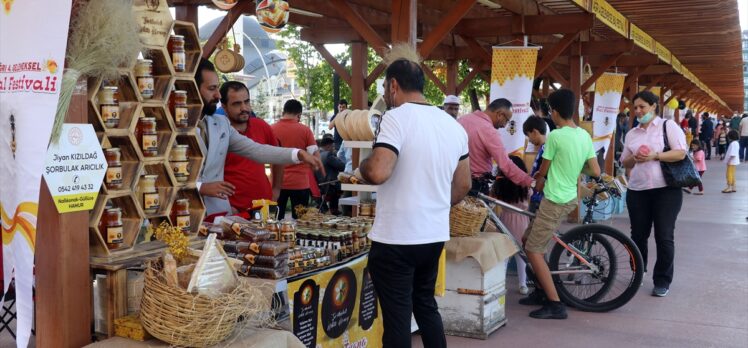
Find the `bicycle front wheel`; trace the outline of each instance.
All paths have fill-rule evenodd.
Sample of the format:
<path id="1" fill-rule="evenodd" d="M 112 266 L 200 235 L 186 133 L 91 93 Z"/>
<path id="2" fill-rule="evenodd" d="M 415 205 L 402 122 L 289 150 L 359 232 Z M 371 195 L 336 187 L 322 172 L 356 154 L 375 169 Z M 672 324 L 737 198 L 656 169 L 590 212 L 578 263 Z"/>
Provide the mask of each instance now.
<path id="1" fill-rule="evenodd" d="M 596 224 L 589 224 L 573 228 L 561 236 L 561 240 L 587 262 L 582 261 L 569 250 L 560 244 L 555 245 L 550 255 L 549 266 L 560 298 L 566 303 L 580 310 L 595 312 L 606 312 L 623 306 L 636 294 L 643 276 L 643 262 L 640 252 L 632 240 L 621 232 L 609 226 Z M 594 269 L 585 263 L 594 264 Z"/>

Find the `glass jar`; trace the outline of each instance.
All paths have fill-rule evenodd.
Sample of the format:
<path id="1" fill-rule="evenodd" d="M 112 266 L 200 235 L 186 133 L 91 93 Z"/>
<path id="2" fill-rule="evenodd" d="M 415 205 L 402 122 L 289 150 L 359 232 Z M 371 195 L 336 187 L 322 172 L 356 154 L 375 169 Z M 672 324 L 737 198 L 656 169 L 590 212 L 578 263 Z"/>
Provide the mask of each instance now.
<path id="1" fill-rule="evenodd" d="M 291 221 L 283 221 L 280 227 L 280 232 L 285 233 L 294 233 L 296 232 L 296 228 L 294 223 Z"/>
<path id="2" fill-rule="evenodd" d="M 176 128 L 184 128 L 189 127 L 188 111 L 187 102 L 187 91 L 181 90 L 174 90 L 171 95 L 170 102 L 170 110 L 174 116 Z"/>
<path id="3" fill-rule="evenodd" d="M 98 92 L 98 98 L 101 116 L 102 120 L 107 128 L 118 128 L 120 121 L 120 117 L 119 102 L 117 98 L 118 90 L 118 86 L 105 86 Z"/>
<path id="4" fill-rule="evenodd" d="M 270 240 L 280 241 L 280 227 L 278 222 L 274 220 L 270 219 L 268 219 L 266 224 L 266 228 L 270 233 Z"/>
<path id="5" fill-rule="evenodd" d="M 111 250 L 119 248 L 123 243 L 123 230 L 122 213 L 120 208 L 112 207 L 114 208 L 107 208 L 104 212 L 99 225 L 100 232 L 105 240 L 108 248 Z"/>
<path id="6" fill-rule="evenodd" d="M 152 60 L 146 59 L 139 59 L 135 67 L 135 72 L 137 84 L 141 95 L 144 99 L 151 99 L 154 95 L 154 82 L 152 66 Z"/>
<path id="7" fill-rule="evenodd" d="M 189 159 L 187 155 L 189 149 L 189 145 L 185 145 L 175 144 L 170 154 L 170 161 L 175 177 L 178 182 L 184 182 L 188 181 L 190 173 L 189 172 Z"/>
<path id="8" fill-rule="evenodd" d="M 156 187 L 156 182 L 158 178 L 158 175 L 150 175 L 146 174 L 141 176 L 139 186 L 143 196 L 143 209 L 146 214 L 153 214 L 157 213 L 160 207 L 159 196 L 158 191 Z"/>
<path id="9" fill-rule="evenodd" d="M 118 190 L 123 187 L 122 166 L 121 160 L 121 155 L 120 148 L 114 147 L 103 150 L 108 166 L 106 171 L 105 180 L 105 184 L 108 189 L 113 190 Z"/>
<path id="10" fill-rule="evenodd" d="M 171 216 L 172 221 L 185 235 L 190 233 L 191 227 L 190 222 L 190 218 L 189 199 L 179 199 L 176 200 L 172 209 Z"/>
<path id="11" fill-rule="evenodd" d="M 186 68 L 186 64 L 185 43 L 184 36 L 180 35 L 171 35 L 168 44 L 168 50 L 171 55 L 172 59 L 173 66 L 176 72 L 184 72 Z"/>
<path id="12" fill-rule="evenodd" d="M 156 125 L 156 118 L 152 117 L 143 117 L 138 120 L 137 135 L 144 157 L 153 157 L 158 155 L 158 135 Z"/>

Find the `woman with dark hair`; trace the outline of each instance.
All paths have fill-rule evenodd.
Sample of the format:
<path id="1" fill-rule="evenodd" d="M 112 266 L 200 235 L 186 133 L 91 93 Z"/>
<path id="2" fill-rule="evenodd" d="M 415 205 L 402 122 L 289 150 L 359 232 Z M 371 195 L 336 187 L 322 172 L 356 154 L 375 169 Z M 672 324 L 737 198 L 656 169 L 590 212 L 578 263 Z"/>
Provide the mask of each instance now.
<path id="1" fill-rule="evenodd" d="M 629 213 L 632 239 L 641 251 L 644 261 L 645 273 L 647 269 L 648 241 L 653 225 L 657 251 L 657 255 L 653 275 L 654 289 L 652 295 L 662 297 L 666 296 L 673 278 L 674 262 L 674 229 L 676 220 L 682 205 L 683 194 L 680 187 L 668 187 L 659 162 L 675 162 L 684 159 L 688 148 L 683 130 L 674 122 L 665 120 L 655 115 L 659 97 L 648 91 L 643 91 L 635 95 L 633 99 L 634 106 L 633 113 L 640 124 L 629 131 L 625 138 L 624 148 L 621 156 L 624 167 L 630 170 L 628 190 L 626 199 Z M 670 150 L 664 151 L 664 131 L 666 131 Z"/>

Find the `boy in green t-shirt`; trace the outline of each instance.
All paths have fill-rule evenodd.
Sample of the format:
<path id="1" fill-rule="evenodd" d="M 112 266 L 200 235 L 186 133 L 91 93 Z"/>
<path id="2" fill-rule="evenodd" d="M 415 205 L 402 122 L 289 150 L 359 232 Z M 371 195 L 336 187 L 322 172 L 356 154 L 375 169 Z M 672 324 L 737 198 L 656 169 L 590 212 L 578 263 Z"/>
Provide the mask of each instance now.
<path id="1" fill-rule="evenodd" d="M 535 217 L 528 227 L 523 238 L 524 247 L 540 287 L 544 290 L 547 301 L 543 298 L 542 292 L 536 290 L 529 296 L 520 300 L 520 304 L 533 305 L 543 305 L 541 309 L 530 312 L 531 317 L 541 319 L 565 319 L 567 315 L 565 306 L 560 301 L 544 256 L 548 243 L 564 217 L 565 217 L 577 207 L 577 188 L 578 178 L 581 172 L 591 176 L 599 176 L 600 172 L 591 138 L 585 130 L 576 126 L 573 119 L 573 114 L 576 98 L 573 92 L 567 89 L 561 89 L 551 94 L 548 99 L 552 111 L 551 118 L 558 127 L 548 135 L 543 154 L 543 162 L 536 176 L 536 191 L 545 193 Z"/>

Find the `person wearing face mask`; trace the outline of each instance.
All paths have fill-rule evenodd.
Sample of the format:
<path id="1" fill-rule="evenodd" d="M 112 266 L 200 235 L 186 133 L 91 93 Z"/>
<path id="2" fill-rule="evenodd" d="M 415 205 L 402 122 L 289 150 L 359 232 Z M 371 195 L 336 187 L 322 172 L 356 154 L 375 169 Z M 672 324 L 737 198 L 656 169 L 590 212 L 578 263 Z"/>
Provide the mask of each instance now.
<path id="1" fill-rule="evenodd" d="M 648 241 L 653 225 L 657 251 L 656 261 L 653 273 L 653 296 L 663 297 L 667 295 L 673 279 L 674 263 L 674 234 L 675 222 L 682 206 L 683 193 L 680 187 L 668 187 L 659 162 L 676 162 L 685 158 L 688 147 L 685 134 L 675 122 L 664 120 L 656 115 L 659 98 L 649 91 L 643 91 L 633 96 L 634 113 L 640 124 L 629 131 L 625 138 L 624 149 L 621 156 L 624 167 L 631 170 L 626 200 L 631 226 L 631 236 L 641 252 L 644 260 L 644 271 L 647 272 Z M 663 129 L 666 129 L 670 151 L 664 151 Z"/>
<path id="2" fill-rule="evenodd" d="M 492 172 L 492 160 L 496 162 L 501 173 L 515 184 L 529 188 L 534 187 L 534 180 L 524 171 L 516 166 L 509 158 L 499 134 L 497 130 L 506 126 L 512 116 L 512 105 L 510 101 L 503 98 L 499 98 L 490 103 L 487 107 L 485 112 L 479 110 L 461 117 L 458 121 L 468 134 L 470 159 L 470 167 L 473 180 L 473 190 L 488 194 L 488 188 L 479 179 Z"/>

